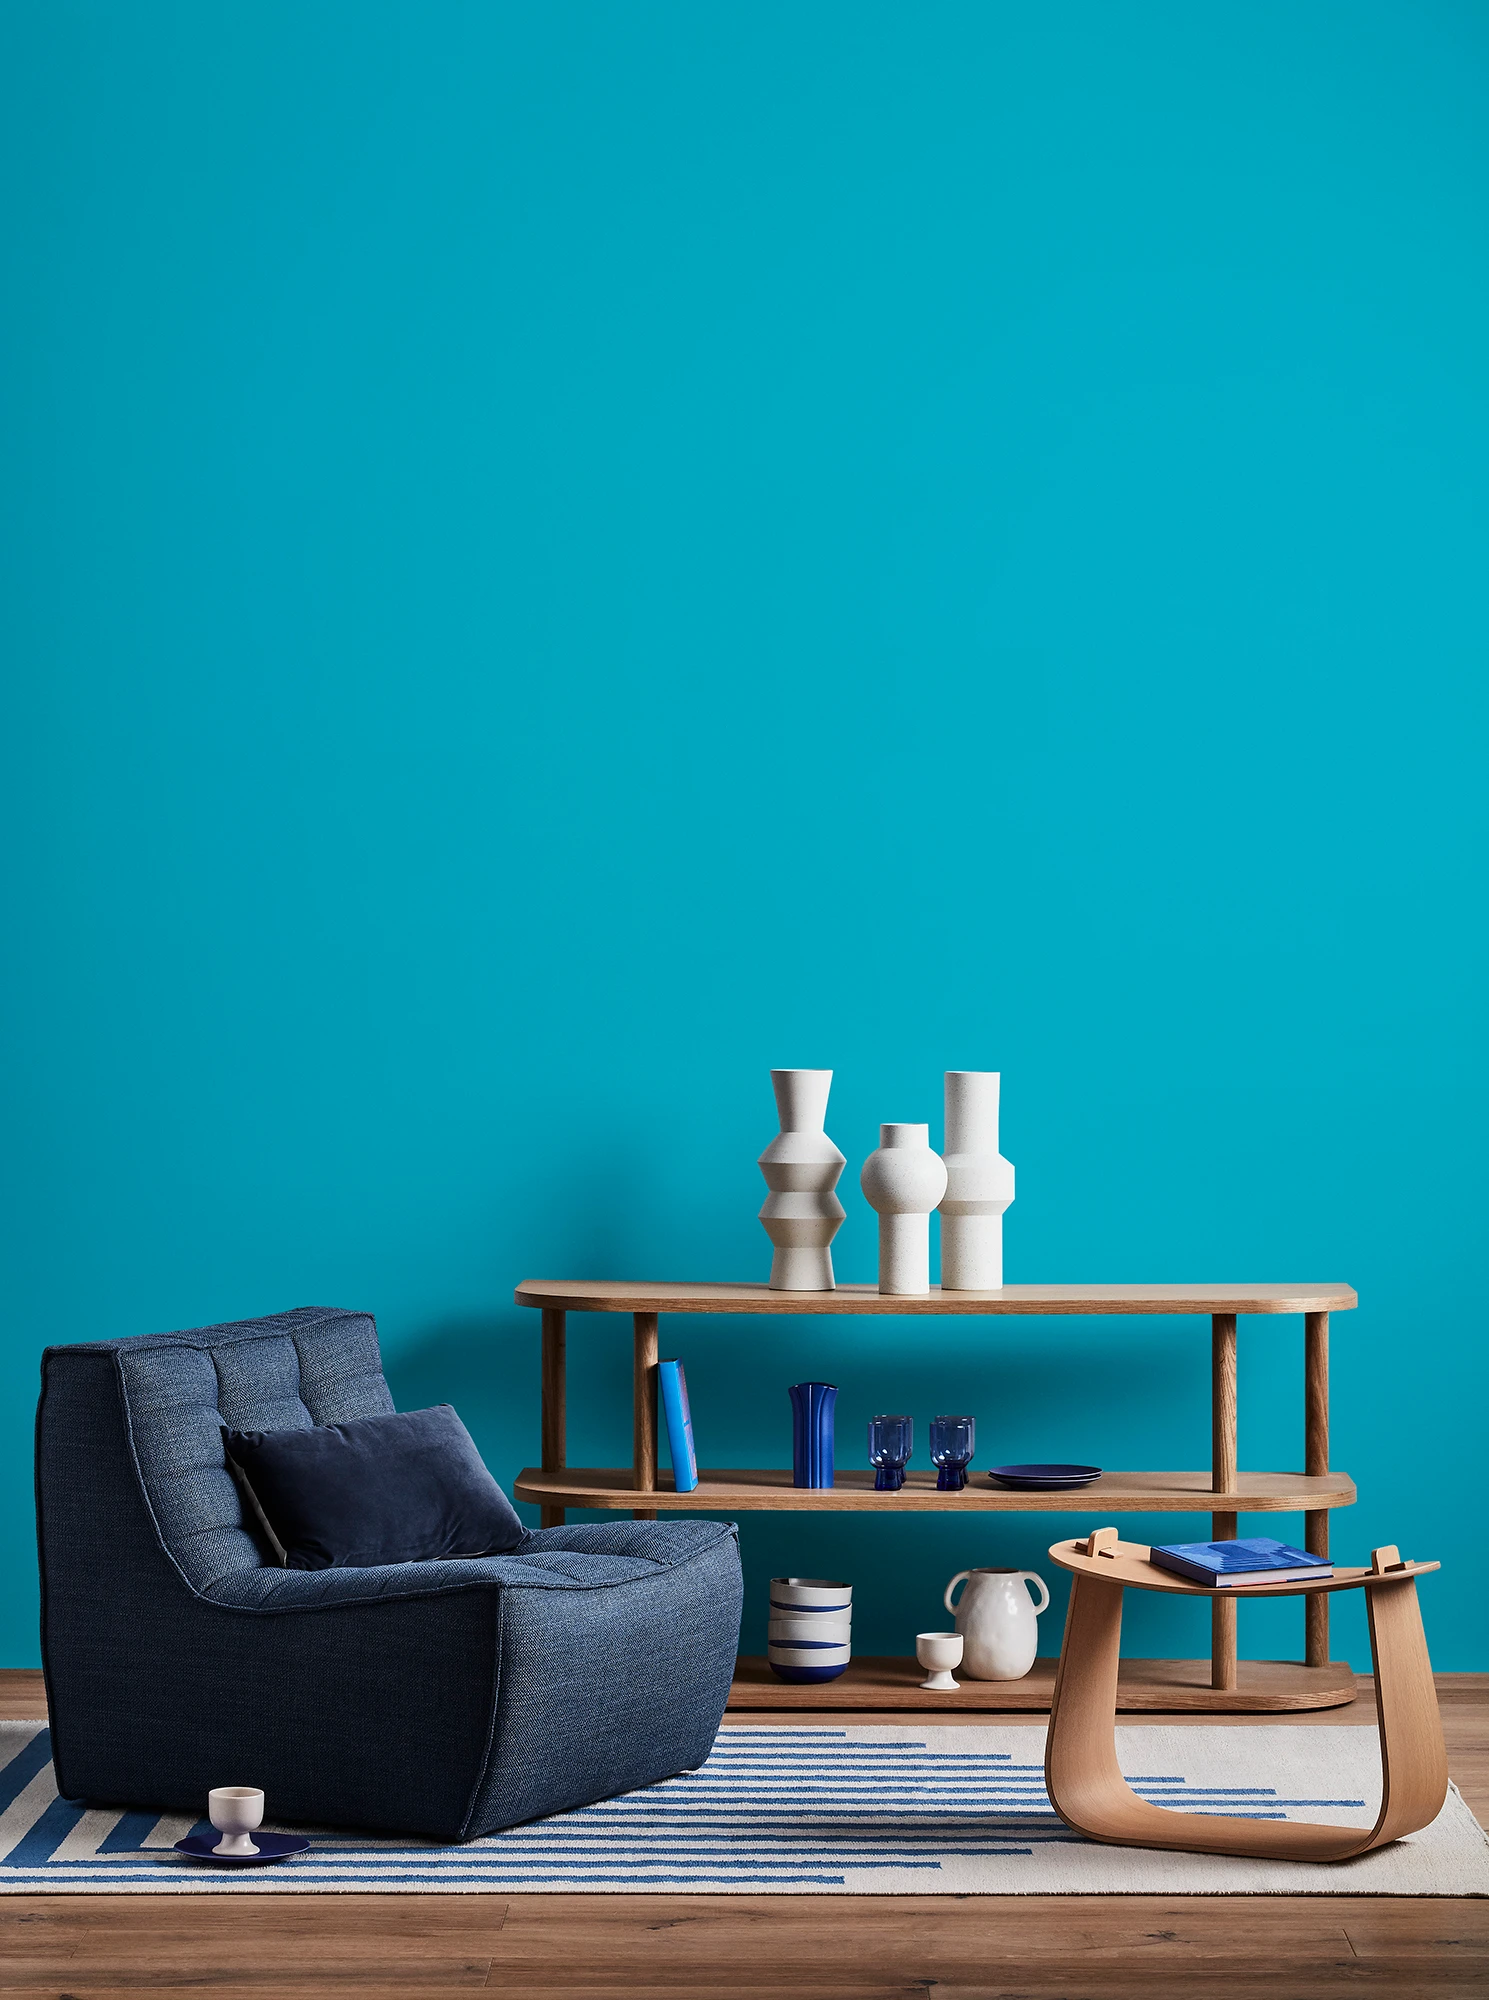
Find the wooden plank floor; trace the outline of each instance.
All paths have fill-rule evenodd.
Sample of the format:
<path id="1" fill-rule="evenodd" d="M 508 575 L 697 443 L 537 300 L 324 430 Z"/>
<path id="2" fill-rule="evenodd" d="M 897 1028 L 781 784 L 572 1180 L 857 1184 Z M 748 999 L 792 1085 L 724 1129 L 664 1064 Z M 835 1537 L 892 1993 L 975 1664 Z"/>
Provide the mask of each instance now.
<path id="1" fill-rule="evenodd" d="M 1489 1899 L 1393 1899 L 1354 1897 L 691 1897 L 561 1896 L 23 1897 L 0 1897 L 0 1994 L 25 2000 L 140 2000 L 143 1994 L 207 1992 L 223 2000 L 295 2000 L 364 1993 L 422 2000 L 483 1988 L 517 2000 L 675 2000 L 711 1994 L 778 2000 L 1188 2000 L 1327 2000 L 1348 1994 L 1431 2000 L 1484 2000 L 1489 1993 Z M 1453 1777 L 1480 1819 L 1489 1818 L 1489 1675 L 1438 1677 Z M 0 1717 L 44 1714 L 39 1675 L 0 1672 Z M 1265 1719 L 1283 1726 L 1350 1726 L 1374 1721 L 1369 1687 L 1351 1708 Z M 748 1716 L 751 1725 L 796 1725 L 823 1718 L 778 1711 Z M 1132 1724 L 1207 1725 L 1218 1717 L 1125 1717 Z"/>

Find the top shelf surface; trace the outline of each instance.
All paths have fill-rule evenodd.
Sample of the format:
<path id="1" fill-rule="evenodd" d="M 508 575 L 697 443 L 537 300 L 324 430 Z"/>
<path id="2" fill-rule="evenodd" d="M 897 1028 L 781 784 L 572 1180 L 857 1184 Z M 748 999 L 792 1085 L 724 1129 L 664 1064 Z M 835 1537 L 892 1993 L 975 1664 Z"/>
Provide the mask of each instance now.
<path id="1" fill-rule="evenodd" d="M 872 1285 L 844 1284 L 829 1293 L 782 1292 L 757 1284 L 693 1284 L 589 1280 L 530 1280 L 521 1282 L 514 1295 L 518 1306 L 603 1313 L 864 1314 L 914 1315 L 1243 1314 L 1293 1314 L 1350 1310 L 1358 1304 L 1355 1290 L 1341 1283 L 1157 1285 L 1153 1284 L 1013 1285 L 986 1292 L 945 1292 L 938 1286 L 919 1296 L 883 1295 Z"/>

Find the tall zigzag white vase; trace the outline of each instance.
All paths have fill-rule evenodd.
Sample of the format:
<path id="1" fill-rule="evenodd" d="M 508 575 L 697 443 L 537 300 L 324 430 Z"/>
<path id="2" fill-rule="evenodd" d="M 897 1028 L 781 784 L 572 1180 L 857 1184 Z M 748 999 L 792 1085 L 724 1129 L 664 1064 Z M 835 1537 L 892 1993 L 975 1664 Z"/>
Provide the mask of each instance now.
<path id="1" fill-rule="evenodd" d="M 999 1154 L 999 1112 L 1000 1072 L 945 1072 L 945 1137 L 946 1193 L 941 1202 L 941 1284 L 943 1291 L 993 1291 L 1003 1287 L 1002 1216 L 1015 1194 L 1015 1168 Z"/>
<path id="2" fill-rule="evenodd" d="M 783 1291 L 832 1291 L 835 1287 L 830 1245 L 846 1214 L 834 1191 L 846 1158 L 825 1133 L 825 1115 L 833 1072 L 829 1070 L 775 1070 L 770 1073 L 782 1130 L 759 1157 L 759 1166 L 770 1191 L 758 1215 L 775 1249 L 768 1287 Z"/>

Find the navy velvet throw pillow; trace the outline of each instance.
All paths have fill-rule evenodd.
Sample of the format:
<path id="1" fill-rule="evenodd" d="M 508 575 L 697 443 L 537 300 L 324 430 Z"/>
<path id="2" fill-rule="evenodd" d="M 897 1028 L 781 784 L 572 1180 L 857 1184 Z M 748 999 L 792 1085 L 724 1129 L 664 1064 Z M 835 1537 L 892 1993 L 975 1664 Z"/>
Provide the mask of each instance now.
<path id="1" fill-rule="evenodd" d="M 525 1530 L 504 1493 L 489 1473 L 465 1427 L 450 1405 L 413 1412 L 385 1414 L 335 1425 L 267 1432 L 223 1432 L 225 1454 L 288 1567 L 303 1570 L 380 1565 L 507 1552 L 523 1541 Z"/>

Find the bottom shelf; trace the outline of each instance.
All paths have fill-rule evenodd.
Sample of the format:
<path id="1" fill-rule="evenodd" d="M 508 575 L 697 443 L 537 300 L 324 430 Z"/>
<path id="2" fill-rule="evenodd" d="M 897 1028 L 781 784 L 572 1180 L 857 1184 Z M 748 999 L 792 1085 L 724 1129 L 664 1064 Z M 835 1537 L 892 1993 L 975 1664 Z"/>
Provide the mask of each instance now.
<path id="1" fill-rule="evenodd" d="M 1041 1657 L 1026 1677 L 1014 1682 L 983 1682 L 962 1678 L 957 1692 L 929 1692 L 918 1687 L 926 1672 L 912 1657 L 856 1658 L 838 1680 L 817 1684 L 789 1684 L 775 1678 L 763 1657 L 739 1656 L 728 1704 L 729 1711 L 776 1710 L 826 1713 L 859 1710 L 965 1713 L 1049 1711 L 1058 1661 Z M 1317 1669 L 1286 1661 L 1239 1661 L 1237 1688 L 1220 1692 L 1210 1687 L 1210 1661 L 1123 1659 L 1119 1674 L 1118 1708 L 1127 1711 L 1239 1713 L 1297 1711 L 1345 1705 L 1356 1697 L 1356 1679 L 1346 1662 Z"/>

